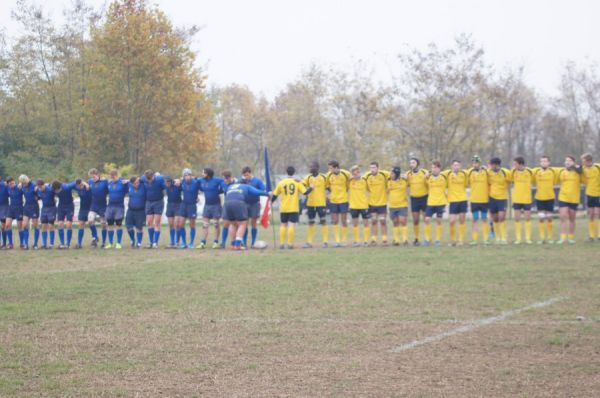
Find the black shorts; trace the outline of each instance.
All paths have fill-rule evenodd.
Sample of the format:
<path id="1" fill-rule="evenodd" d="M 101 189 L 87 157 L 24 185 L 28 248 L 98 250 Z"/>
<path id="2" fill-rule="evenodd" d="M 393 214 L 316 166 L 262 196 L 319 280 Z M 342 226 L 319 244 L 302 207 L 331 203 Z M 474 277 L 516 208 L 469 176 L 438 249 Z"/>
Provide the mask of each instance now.
<path id="1" fill-rule="evenodd" d="M 499 199 L 489 198 L 489 210 L 491 214 L 496 214 L 500 212 L 505 212 L 506 210 L 507 204 L 507 200 L 505 199 Z"/>
<path id="2" fill-rule="evenodd" d="M 596 196 L 591 196 L 587 195 L 587 207 L 590 208 L 600 208 L 600 197 Z"/>
<path id="3" fill-rule="evenodd" d="M 370 214 L 368 210 L 369 209 L 350 209 L 350 214 L 352 219 L 357 219 L 360 217 L 359 216 L 364 220 L 366 220 L 370 218 Z"/>
<path id="4" fill-rule="evenodd" d="M 139 230 L 141 230 L 145 224 L 146 219 L 146 215 L 145 208 L 135 209 L 128 208 L 125 219 L 126 228 L 130 229 L 134 227 Z"/>
<path id="5" fill-rule="evenodd" d="M 468 206 L 467 201 L 462 201 L 458 202 L 454 202 L 450 203 L 449 208 L 449 214 L 462 214 L 467 213 L 467 210 Z"/>
<path id="6" fill-rule="evenodd" d="M 568 208 L 572 210 L 577 210 L 579 204 L 575 203 L 559 201 L 559 208 L 564 208 L 564 207 Z"/>
<path id="7" fill-rule="evenodd" d="M 326 216 L 326 207 L 324 206 L 321 206 L 317 207 L 307 207 L 307 211 L 309 220 L 314 220 L 318 214 L 320 220 L 325 218 Z"/>
<path id="8" fill-rule="evenodd" d="M 239 200 L 229 200 L 225 202 L 223 208 L 223 219 L 227 221 L 248 221 L 248 208 L 246 202 Z"/>
<path id="9" fill-rule="evenodd" d="M 280 213 L 280 219 L 281 223 L 297 223 L 299 219 L 299 213 L 297 212 L 293 212 L 289 213 Z"/>
<path id="10" fill-rule="evenodd" d="M 553 212 L 554 210 L 554 203 L 555 203 L 554 199 L 549 199 L 551 200 L 536 200 L 536 207 L 538 212 Z"/>
<path id="11" fill-rule="evenodd" d="M 387 213 L 387 207 L 386 205 L 380 206 L 373 206 L 369 205 L 369 209 L 368 210 L 369 214 L 376 214 L 380 215 L 381 214 L 386 215 Z"/>
<path id="12" fill-rule="evenodd" d="M 415 213 L 418 212 L 425 212 L 427 208 L 427 205 L 428 195 L 424 195 L 426 196 L 418 197 L 412 197 L 410 198 L 411 206 L 411 212 Z"/>

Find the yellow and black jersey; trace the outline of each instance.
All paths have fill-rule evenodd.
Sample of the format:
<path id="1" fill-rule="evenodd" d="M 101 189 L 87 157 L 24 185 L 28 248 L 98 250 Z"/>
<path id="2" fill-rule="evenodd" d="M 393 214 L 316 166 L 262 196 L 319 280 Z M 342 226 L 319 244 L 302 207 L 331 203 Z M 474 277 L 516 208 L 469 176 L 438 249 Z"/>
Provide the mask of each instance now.
<path id="1" fill-rule="evenodd" d="M 390 177 L 390 173 L 386 171 L 380 170 L 374 175 L 369 172 L 364 175 L 364 177 L 366 180 L 369 193 L 369 206 L 387 206 L 387 182 Z"/>
<path id="2" fill-rule="evenodd" d="M 447 170 L 442 173 L 447 177 L 448 183 L 448 201 L 451 203 L 466 201 L 467 199 L 467 195 L 466 190 L 469 182 L 468 173 L 464 170 L 460 170 L 456 173 L 451 170 Z"/>
<path id="3" fill-rule="evenodd" d="M 365 177 L 361 177 L 357 179 L 353 178 L 349 182 L 349 208 L 352 209 L 361 210 L 368 209 L 368 192 L 367 181 Z"/>
<path id="4" fill-rule="evenodd" d="M 559 172 L 559 176 L 558 178 L 560 186 L 559 195 L 559 201 L 575 204 L 579 204 L 580 200 L 580 189 L 582 181 L 582 175 L 575 170 L 569 170 L 563 167 Z"/>
<path id="5" fill-rule="evenodd" d="M 440 173 L 438 176 L 430 175 L 427 179 L 428 191 L 427 206 L 442 206 L 448 203 L 446 191 L 448 186 L 448 179 L 445 175 Z"/>
<path id="6" fill-rule="evenodd" d="M 389 204 L 389 208 L 399 208 L 408 207 L 408 183 L 407 179 L 401 177 L 396 180 L 389 179 L 387 183 L 388 196 Z"/>
<path id="7" fill-rule="evenodd" d="M 520 204 L 532 204 L 532 188 L 535 181 L 535 177 L 533 171 L 529 168 L 525 168 L 522 170 L 515 169 L 511 170 L 510 178 L 513 184 L 512 199 L 513 203 Z"/>
<path id="8" fill-rule="evenodd" d="M 337 174 L 330 172 L 326 175 L 327 185 L 330 191 L 330 202 L 335 204 L 346 203 L 348 202 L 348 193 L 349 183 L 351 176 L 350 172 L 343 169 Z"/>
<path id="9" fill-rule="evenodd" d="M 584 166 L 582 176 L 582 181 L 586 186 L 585 195 L 595 197 L 600 197 L 600 164 L 594 164 L 588 167 Z"/>
<path id="10" fill-rule="evenodd" d="M 280 213 L 294 213 L 299 212 L 299 195 L 305 193 L 307 190 L 305 186 L 301 183 L 292 178 L 285 178 L 278 183 L 273 193 L 275 195 L 281 198 L 281 202 Z"/>
<path id="11" fill-rule="evenodd" d="M 468 179 L 468 183 L 470 187 L 470 199 L 471 203 L 489 203 L 489 187 L 488 170 L 484 168 L 474 169 L 476 168 L 471 168 L 467 170 Z"/>
<path id="12" fill-rule="evenodd" d="M 508 199 L 508 190 L 509 184 L 511 180 L 511 171 L 505 168 L 502 168 L 497 171 L 488 170 L 489 194 L 490 198 L 498 200 L 504 200 Z"/>
<path id="13" fill-rule="evenodd" d="M 302 181 L 305 187 L 307 188 L 312 186 L 313 189 L 308 195 L 306 206 L 311 207 L 322 207 L 326 206 L 326 198 L 327 180 L 325 174 L 318 174 L 315 176 L 309 173 Z"/>
<path id="14" fill-rule="evenodd" d="M 554 187 L 558 182 L 558 178 L 560 169 L 553 167 L 549 167 L 545 169 L 540 167 L 538 167 L 533 169 L 534 182 L 536 189 L 535 199 L 540 201 L 553 200 L 555 199 L 555 192 Z"/>
<path id="15" fill-rule="evenodd" d="M 411 197 L 422 197 L 427 195 L 428 191 L 427 178 L 429 174 L 427 170 L 423 169 L 416 170 L 418 171 L 409 170 L 407 173 L 407 179 L 409 184 Z"/>

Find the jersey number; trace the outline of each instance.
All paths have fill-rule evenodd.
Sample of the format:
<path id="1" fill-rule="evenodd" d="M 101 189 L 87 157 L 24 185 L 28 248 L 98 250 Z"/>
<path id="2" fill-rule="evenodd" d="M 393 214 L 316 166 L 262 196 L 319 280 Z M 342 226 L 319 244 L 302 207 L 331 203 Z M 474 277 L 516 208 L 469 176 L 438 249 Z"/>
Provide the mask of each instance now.
<path id="1" fill-rule="evenodd" d="M 295 184 L 284 185 L 284 190 L 286 195 L 294 195 L 296 189 Z"/>

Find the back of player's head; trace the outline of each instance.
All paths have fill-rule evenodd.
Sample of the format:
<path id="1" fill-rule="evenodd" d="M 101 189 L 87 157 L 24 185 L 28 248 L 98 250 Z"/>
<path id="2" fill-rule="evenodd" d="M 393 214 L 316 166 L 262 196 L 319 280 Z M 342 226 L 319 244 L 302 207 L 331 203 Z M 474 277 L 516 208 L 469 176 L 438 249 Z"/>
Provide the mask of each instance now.
<path id="1" fill-rule="evenodd" d="M 226 179 L 228 179 L 232 177 L 232 172 L 229 170 L 225 170 L 222 172 L 222 176 Z"/>
<path id="2" fill-rule="evenodd" d="M 371 166 L 379 167 L 379 163 L 376 161 L 371 161 L 370 163 L 370 167 Z"/>
<path id="3" fill-rule="evenodd" d="M 525 161 L 524 157 L 520 156 L 518 156 L 513 159 L 514 163 L 515 162 L 519 165 L 525 165 Z"/>
<path id="4" fill-rule="evenodd" d="M 154 176 L 154 171 L 151 169 L 149 169 L 144 172 L 144 176 L 149 180 L 152 180 Z"/>
<path id="5" fill-rule="evenodd" d="M 293 166 L 289 166 L 286 168 L 286 172 L 288 176 L 293 176 L 295 173 L 296 172 L 294 167 Z"/>
<path id="6" fill-rule="evenodd" d="M 339 168 L 340 166 L 339 167 L 339 162 L 336 160 L 331 160 L 328 162 L 328 166 L 329 166 L 333 168 Z"/>
<path id="7" fill-rule="evenodd" d="M 593 161 L 593 157 L 591 153 L 585 153 L 581 156 L 581 160 L 589 162 L 591 162 Z"/>
<path id="8" fill-rule="evenodd" d="M 491 157 L 490 164 L 492 165 L 496 165 L 500 166 L 501 164 L 501 159 L 497 157 L 493 157 L 492 159 Z"/>
<path id="9" fill-rule="evenodd" d="M 58 180 L 54 180 L 52 183 L 52 189 L 55 191 L 60 190 L 62 186 L 62 183 L 59 181 Z"/>
<path id="10" fill-rule="evenodd" d="M 242 174 L 252 173 L 252 169 L 248 166 L 244 166 L 242 170 Z"/>
<path id="11" fill-rule="evenodd" d="M 91 168 L 88 172 L 88 176 L 92 176 L 97 175 L 99 174 L 98 170 L 95 168 Z"/>
<path id="12" fill-rule="evenodd" d="M 206 176 L 206 177 L 210 178 L 214 177 L 214 170 L 211 168 L 207 167 L 206 169 L 205 167 L 203 171 Z"/>

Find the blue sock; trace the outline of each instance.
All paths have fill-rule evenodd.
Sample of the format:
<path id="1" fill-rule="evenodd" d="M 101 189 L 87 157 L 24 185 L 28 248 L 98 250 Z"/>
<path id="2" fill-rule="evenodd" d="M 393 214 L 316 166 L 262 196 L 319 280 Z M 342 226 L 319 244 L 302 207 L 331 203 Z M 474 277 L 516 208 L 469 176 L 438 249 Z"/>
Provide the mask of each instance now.
<path id="1" fill-rule="evenodd" d="M 196 234 L 196 228 L 194 227 L 190 227 L 190 244 L 193 245 L 194 243 L 195 238 Z"/>
<path id="2" fill-rule="evenodd" d="M 29 246 L 29 229 L 24 229 L 22 235 L 22 242 L 23 246 Z"/>
<path id="3" fill-rule="evenodd" d="M 170 242 L 171 246 L 175 245 L 176 233 L 174 232 L 176 232 L 174 228 L 170 228 L 169 233 L 170 231 Z"/>
<path id="4" fill-rule="evenodd" d="M 5 229 L 4 228 L 1 230 L 2 242 L 2 246 L 6 246 L 6 243 L 7 237 Z"/>
<path id="5" fill-rule="evenodd" d="M 255 243 L 257 239 L 257 237 L 258 229 L 256 227 L 252 227 L 254 228 L 251 228 L 251 243 L 253 247 Z"/>
<path id="6" fill-rule="evenodd" d="M 19 242 L 20 246 L 23 246 L 23 230 L 19 230 L 18 232 L 19 238 Z"/>
<path id="7" fill-rule="evenodd" d="M 135 233 L 133 228 L 128 228 L 127 231 L 131 241 L 132 245 L 134 245 L 136 243 L 135 238 Z"/>
<path id="8" fill-rule="evenodd" d="M 158 245 L 161 232 L 160 231 L 155 229 L 154 232 L 154 244 Z"/>
<path id="9" fill-rule="evenodd" d="M 138 231 L 136 235 L 137 235 L 137 242 L 140 246 L 141 245 L 143 237 L 143 231 Z"/>
<path id="10" fill-rule="evenodd" d="M 47 247 L 48 239 L 48 232 L 46 231 L 42 231 L 41 235 L 42 237 L 42 245 L 43 247 Z"/>
<path id="11" fill-rule="evenodd" d="M 34 246 L 38 246 L 40 234 L 40 230 L 39 228 L 35 228 L 34 231 Z"/>
<path id="12" fill-rule="evenodd" d="M 11 245 L 13 245 L 13 236 L 12 229 L 8 229 L 10 230 L 6 231 L 8 244 Z"/>
<path id="13" fill-rule="evenodd" d="M 187 246 L 186 236 L 186 232 L 185 227 L 179 229 L 182 245 Z"/>
<path id="14" fill-rule="evenodd" d="M 78 231 L 78 237 L 77 241 L 79 246 L 82 246 L 84 235 L 85 228 L 80 228 Z"/>
<path id="15" fill-rule="evenodd" d="M 220 243 L 224 246 L 226 246 L 227 243 L 228 233 L 229 228 L 223 228 L 222 233 L 222 240 L 221 238 L 222 243 Z"/>
<path id="16" fill-rule="evenodd" d="M 243 236 L 243 245 L 246 246 L 247 246 L 248 229 L 247 227 L 246 229 Z"/>
<path id="17" fill-rule="evenodd" d="M 91 225 L 89 226 L 92 236 L 93 239 L 97 239 L 98 237 L 97 229 L 96 225 Z"/>
<path id="18" fill-rule="evenodd" d="M 149 227 L 148 230 L 148 235 L 149 243 L 152 244 L 154 240 L 154 231 L 155 231 L 153 227 Z"/>
<path id="19" fill-rule="evenodd" d="M 59 228 L 58 232 L 60 243 L 60 244 L 64 246 L 65 237 L 64 230 L 63 228 Z"/>
<path id="20" fill-rule="evenodd" d="M 106 242 L 107 236 L 107 230 L 103 228 L 101 232 L 102 242 L 103 246 Z"/>
<path id="21" fill-rule="evenodd" d="M 112 229 L 111 228 L 108 232 L 108 240 L 110 245 L 112 245 L 114 241 L 114 230 Z"/>
<path id="22" fill-rule="evenodd" d="M 116 233 L 117 237 L 117 243 L 120 244 L 121 244 L 123 236 L 123 232 L 122 228 L 119 228 Z"/>
<path id="23" fill-rule="evenodd" d="M 50 232 L 50 245 L 53 246 L 54 246 L 55 242 L 55 234 L 56 234 L 54 229 L 53 228 Z"/>
<path id="24" fill-rule="evenodd" d="M 71 228 L 70 227 L 67 231 L 67 246 L 70 246 L 71 244 L 73 232 Z"/>

